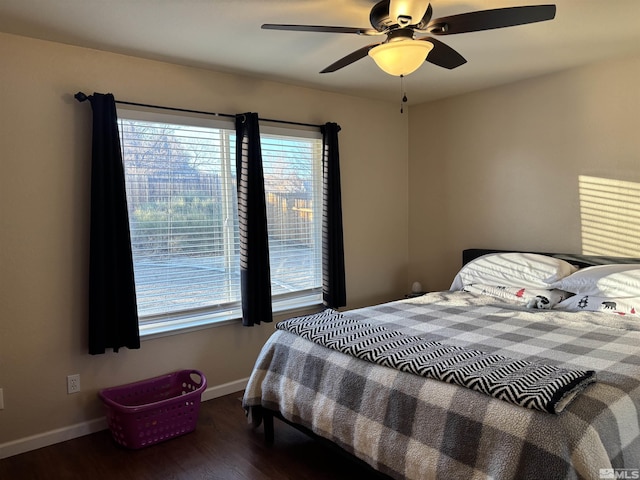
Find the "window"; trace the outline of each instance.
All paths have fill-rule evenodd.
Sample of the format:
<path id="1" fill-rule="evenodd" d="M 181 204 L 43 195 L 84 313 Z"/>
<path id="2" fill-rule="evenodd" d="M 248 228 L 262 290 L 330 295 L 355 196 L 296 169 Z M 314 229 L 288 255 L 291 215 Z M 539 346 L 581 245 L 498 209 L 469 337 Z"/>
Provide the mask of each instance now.
<path id="1" fill-rule="evenodd" d="M 241 317 L 238 228 L 236 199 L 235 132 L 233 122 L 211 117 L 187 117 L 119 108 L 118 113 L 125 174 L 140 330 L 142 335 L 198 326 Z M 266 195 L 273 304 L 274 311 L 321 303 L 321 208 L 322 176 L 321 165 L 322 143 L 319 132 L 278 128 L 261 125 L 261 142 Z"/>

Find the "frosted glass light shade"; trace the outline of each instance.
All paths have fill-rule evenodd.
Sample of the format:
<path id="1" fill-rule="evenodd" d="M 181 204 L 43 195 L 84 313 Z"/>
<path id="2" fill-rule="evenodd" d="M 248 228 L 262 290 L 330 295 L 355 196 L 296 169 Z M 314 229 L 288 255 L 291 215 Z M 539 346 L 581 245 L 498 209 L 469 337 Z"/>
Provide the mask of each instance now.
<path id="1" fill-rule="evenodd" d="M 402 40 L 392 42 L 384 43 L 369 50 L 368 55 L 371 56 L 379 67 L 388 74 L 396 76 L 407 75 L 418 69 L 423 63 L 427 57 L 428 53 L 433 49 L 433 44 L 427 41 L 415 40 Z"/>

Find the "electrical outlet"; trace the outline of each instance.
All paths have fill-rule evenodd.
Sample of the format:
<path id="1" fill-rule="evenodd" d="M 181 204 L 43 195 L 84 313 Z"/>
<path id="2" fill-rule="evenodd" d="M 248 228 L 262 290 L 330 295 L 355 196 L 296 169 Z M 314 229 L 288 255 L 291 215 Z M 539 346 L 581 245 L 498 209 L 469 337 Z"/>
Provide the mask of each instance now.
<path id="1" fill-rule="evenodd" d="M 78 374 L 73 374 L 75 375 L 71 375 L 67 376 L 67 390 L 68 394 L 70 394 L 80 392 L 80 375 Z"/>

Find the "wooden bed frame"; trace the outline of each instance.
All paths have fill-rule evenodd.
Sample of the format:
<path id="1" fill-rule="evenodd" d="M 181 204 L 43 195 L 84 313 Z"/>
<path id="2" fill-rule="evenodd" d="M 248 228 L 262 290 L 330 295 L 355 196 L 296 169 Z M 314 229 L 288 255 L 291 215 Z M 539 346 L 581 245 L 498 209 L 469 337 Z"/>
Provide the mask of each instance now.
<path id="1" fill-rule="evenodd" d="M 282 416 L 280 412 L 261 407 L 253 407 L 252 413 L 254 418 L 253 422 L 256 427 L 263 423 L 265 440 L 266 445 L 274 445 L 274 418 L 277 418 L 283 422 L 295 428 L 326 447 L 351 460 L 365 469 L 371 475 L 367 478 L 389 479 L 390 477 L 376 470 L 366 462 L 348 452 L 335 443 L 316 434 L 311 430 L 303 426 L 290 421 Z M 474 248 L 462 250 L 462 266 L 481 256 L 492 253 L 534 253 L 562 259 L 582 269 L 591 266 L 621 263 L 640 263 L 640 258 L 634 257 L 598 256 L 592 255 L 539 252 L 526 252 L 519 250 L 507 250 Z"/>

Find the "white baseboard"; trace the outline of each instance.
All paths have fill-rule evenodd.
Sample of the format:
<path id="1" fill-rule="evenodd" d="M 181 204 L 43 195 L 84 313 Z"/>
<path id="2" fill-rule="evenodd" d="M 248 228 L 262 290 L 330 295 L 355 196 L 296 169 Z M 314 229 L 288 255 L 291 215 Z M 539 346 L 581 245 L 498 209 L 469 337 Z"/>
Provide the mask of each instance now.
<path id="1" fill-rule="evenodd" d="M 249 378 L 245 378 L 223 384 L 207 388 L 203 393 L 201 397 L 202 401 L 205 401 L 224 396 L 232 393 L 241 391 L 245 389 L 247 385 Z"/>
<path id="2" fill-rule="evenodd" d="M 106 417 L 92 420 L 38 434 L 2 444 L 0 444 L 0 459 L 23 453 L 90 434 L 107 429 Z"/>
<path id="3" fill-rule="evenodd" d="M 0 459 L 20 454 L 97 432 L 108 428 L 106 418 L 102 417 L 77 424 L 57 429 L 12 441 L 0 444 Z M 243 390 L 247 386 L 248 378 L 238 380 L 207 388 L 203 393 L 201 397 L 202 402 Z"/>

